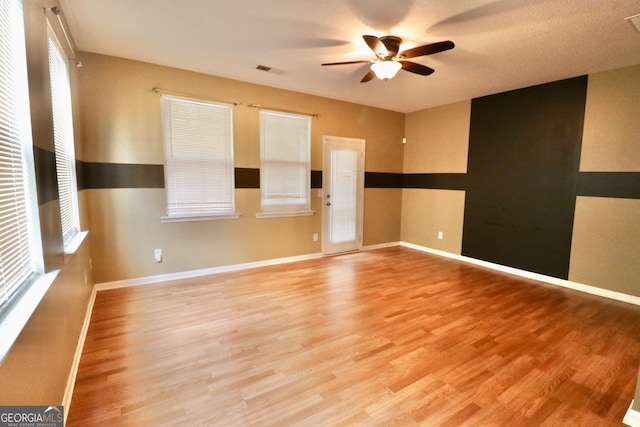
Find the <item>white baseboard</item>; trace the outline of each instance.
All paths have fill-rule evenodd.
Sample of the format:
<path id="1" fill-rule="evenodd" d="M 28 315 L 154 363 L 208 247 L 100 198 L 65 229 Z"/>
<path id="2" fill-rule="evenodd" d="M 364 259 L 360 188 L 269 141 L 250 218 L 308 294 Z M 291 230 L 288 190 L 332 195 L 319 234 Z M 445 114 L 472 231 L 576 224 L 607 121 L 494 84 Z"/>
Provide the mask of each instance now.
<path id="1" fill-rule="evenodd" d="M 634 409 L 633 408 L 634 401 L 632 401 L 630 406 L 623 420 L 623 423 L 631 427 L 640 427 L 640 411 L 638 411 Z"/>
<path id="2" fill-rule="evenodd" d="M 91 317 L 96 295 L 96 289 L 94 287 L 87 305 L 85 316 L 78 341 L 64 393 L 62 403 L 65 412 L 64 419 L 65 425 L 68 418 L 76 379 L 83 350 L 84 345 L 89 327 Z"/>
<path id="3" fill-rule="evenodd" d="M 398 241 L 394 242 L 391 242 L 379 244 L 363 246 L 362 249 L 364 251 L 386 248 L 391 247 L 398 246 L 402 243 Z"/>
<path id="4" fill-rule="evenodd" d="M 150 284 L 175 280 L 192 278 L 220 273 L 237 271 L 266 266 L 282 264 L 300 261 L 322 258 L 324 254 L 318 253 L 296 256 L 266 260 L 254 262 L 224 266 L 174 273 L 137 278 L 118 281 L 99 283 L 93 287 L 98 291 Z"/>
<path id="5" fill-rule="evenodd" d="M 405 242 L 400 242 L 400 245 L 406 247 L 437 255 L 446 257 L 515 275 L 583 292 L 631 304 L 640 306 L 640 297 L 626 294 L 593 286 L 570 281 L 527 271 L 497 264 L 447 252 Z"/>

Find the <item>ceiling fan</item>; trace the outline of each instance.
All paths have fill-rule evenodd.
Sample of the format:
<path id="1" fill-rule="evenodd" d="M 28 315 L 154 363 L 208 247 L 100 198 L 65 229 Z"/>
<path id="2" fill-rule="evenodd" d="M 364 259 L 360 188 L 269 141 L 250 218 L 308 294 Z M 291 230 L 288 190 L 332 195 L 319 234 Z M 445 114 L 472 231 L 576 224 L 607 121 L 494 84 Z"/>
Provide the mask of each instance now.
<path id="1" fill-rule="evenodd" d="M 363 35 L 364 40 L 374 53 L 377 59 L 327 63 L 320 64 L 323 66 L 342 65 L 348 64 L 371 63 L 371 70 L 362 78 L 361 83 L 370 81 L 375 77 L 385 80 L 393 78 L 400 69 L 424 76 L 432 74 L 435 70 L 429 67 L 414 62 L 408 61 L 406 59 L 433 54 L 452 49 L 456 45 L 451 41 L 443 41 L 416 47 L 399 52 L 400 45 L 403 41 L 399 37 L 390 35 L 381 37 L 370 35 Z"/>

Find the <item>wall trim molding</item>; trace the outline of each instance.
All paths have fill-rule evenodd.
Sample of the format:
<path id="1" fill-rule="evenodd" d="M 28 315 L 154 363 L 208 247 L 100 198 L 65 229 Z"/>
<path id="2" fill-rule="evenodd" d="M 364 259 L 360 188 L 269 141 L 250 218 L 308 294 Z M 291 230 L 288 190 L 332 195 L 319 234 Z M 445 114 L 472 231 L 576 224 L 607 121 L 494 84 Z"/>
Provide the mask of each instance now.
<path id="1" fill-rule="evenodd" d="M 397 246 L 400 246 L 401 242 L 397 241 L 395 242 L 391 242 L 372 245 L 367 245 L 362 247 L 362 251 L 366 251 L 385 248 Z"/>
<path id="2" fill-rule="evenodd" d="M 627 425 L 631 427 L 640 427 L 640 412 L 634 409 L 633 408 L 634 401 L 632 401 L 628 410 L 622 422 Z"/>
<path id="3" fill-rule="evenodd" d="M 116 281 L 99 283 L 94 285 L 94 289 L 98 291 L 150 284 L 169 281 L 192 278 L 220 273 L 244 270 L 261 267 L 322 258 L 323 253 L 313 253 L 304 255 L 288 257 L 238 264 L 174 273 L 173 273 Z"/>
<path id="4" fill-rule="evenodd" d="M 64 420 L 68 419 L 73 394 L 78 371 L 85 342 L 89 327 L 93 309 L 96 296 L 96 290 L 94 285 L 87 306 L 83 323 L 77 343 L 75 352 L 64 393 L 62 404 L 64 408 Z"/>
<path id="5" fill-rule="evenodd" d="M 414 244 L 402 241 L 399 245 L 409 248 L 469 263 L 518 276 L 543 282 L 550 284 L 575 290 L 586 293 L 640 306 L 640 297 L 626 294 L 589 285 L 540 274 L 472 258 Z"/>

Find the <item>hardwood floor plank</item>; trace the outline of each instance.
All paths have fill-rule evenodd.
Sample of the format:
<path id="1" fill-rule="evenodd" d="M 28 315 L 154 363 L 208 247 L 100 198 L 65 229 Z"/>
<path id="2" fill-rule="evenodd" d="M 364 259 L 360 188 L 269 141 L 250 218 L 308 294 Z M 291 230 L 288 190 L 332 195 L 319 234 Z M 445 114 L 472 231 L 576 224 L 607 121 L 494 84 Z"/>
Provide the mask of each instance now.
<path id="1" fill-rule="evenodd" d="M 354 426 L 447 426 L 578 425 L 619 426 L 633 396 L 640 357 L 640 308 L 400 247 L 396 247 L 137 287 L 98 292 L 71 402 L 68 426 L 129 426 L 152 425 L 227 426 Z"/>

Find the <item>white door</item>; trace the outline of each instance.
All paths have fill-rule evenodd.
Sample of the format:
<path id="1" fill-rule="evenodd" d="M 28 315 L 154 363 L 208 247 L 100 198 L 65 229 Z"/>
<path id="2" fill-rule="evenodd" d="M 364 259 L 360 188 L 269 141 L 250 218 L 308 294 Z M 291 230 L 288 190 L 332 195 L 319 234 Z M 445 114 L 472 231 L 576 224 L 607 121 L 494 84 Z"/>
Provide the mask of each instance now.
<path id="1" fill-rule="evenodd" d="M 323 136 L 323 253 L 327 255 L 360 250 L 362 246 L 362 227 L 364 180 L 364 160 L 365 140 L 330 136 Z"/>

